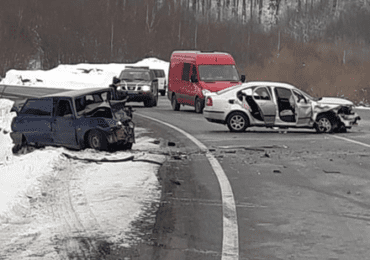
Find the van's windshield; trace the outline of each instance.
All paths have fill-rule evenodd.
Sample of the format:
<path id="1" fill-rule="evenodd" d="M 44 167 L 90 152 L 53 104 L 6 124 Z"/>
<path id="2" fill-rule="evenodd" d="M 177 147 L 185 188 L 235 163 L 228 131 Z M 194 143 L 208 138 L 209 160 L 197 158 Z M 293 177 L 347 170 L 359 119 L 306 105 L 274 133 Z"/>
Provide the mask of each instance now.
<path id="1" fill-rule="evenodd" d="M 209 82 L 220 81 L 240 81 L 238 72 L 235 66 L 236 65 L 199 65 L 199 76 L 201 81 Z"/>

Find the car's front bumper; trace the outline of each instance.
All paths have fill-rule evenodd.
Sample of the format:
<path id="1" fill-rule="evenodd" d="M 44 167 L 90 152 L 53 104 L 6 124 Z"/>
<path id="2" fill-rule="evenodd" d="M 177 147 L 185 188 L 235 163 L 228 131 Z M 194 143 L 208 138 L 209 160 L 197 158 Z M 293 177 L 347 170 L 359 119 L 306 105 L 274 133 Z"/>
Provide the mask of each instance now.
<path id="1" fill-rule="evenodd" d="M 352 128 L 350 127 L 354 126 L 358 125 L 357 121 L 361 120 L 360 115 L 359 117 L 357 113 L 349 115 L 338 115 L 341 121 L 345 126 L 347 128 Z"/>
<path id="2" fill-rule="evenodd" d="M 128 126 L 116 130 L 113 132 L 107 135 L 107 139 L 110 144 L 112 144 L 124 141 L 127 143 L 134 143 L 135 141 L 134 128 L 128 127 Z"/>
<path id="3" fill-rule="evenodd" d="M 154 96 L 152 92 L 138 91 L 120 91 L 119 94 L 122 97 L 128 97 L 127 103 L 128 102 L 133 102 L 131 101 L 137 102 L 141 102 L 143 101 L 152 99 Z"/>

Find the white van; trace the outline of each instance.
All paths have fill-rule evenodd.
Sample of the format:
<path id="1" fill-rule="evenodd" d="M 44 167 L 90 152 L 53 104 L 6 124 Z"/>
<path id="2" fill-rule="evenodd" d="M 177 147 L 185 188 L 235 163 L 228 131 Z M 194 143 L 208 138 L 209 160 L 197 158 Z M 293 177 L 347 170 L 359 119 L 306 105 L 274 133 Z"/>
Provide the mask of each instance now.
<path id="1" fill-rule="evenodd" d="M 151 69 L 154 73 L 156 77 L 158 80 L 158 89 L 162 96 L 164 96 L 166 92 L 167 87 L 167 83 L 165 73 L 163 69 Z"/>

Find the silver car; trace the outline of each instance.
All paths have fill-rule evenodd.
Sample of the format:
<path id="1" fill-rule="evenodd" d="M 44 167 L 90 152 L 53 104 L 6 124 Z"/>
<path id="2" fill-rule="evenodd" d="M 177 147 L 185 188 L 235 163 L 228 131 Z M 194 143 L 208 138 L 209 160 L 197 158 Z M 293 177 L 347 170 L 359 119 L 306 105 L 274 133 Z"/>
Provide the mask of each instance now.
<path id="1" fill-rule="evenodd" d="M 230 131 L 237 132 L 243 132 L 248 127 L 254 126 L 265 127 L 296 128 L 315 128 L 317 132 L 321 133 L 338 132 L 345 132 L 357 123 L 360 118 L 354 110 L 354 103 L 346 99 L 329 97 L 327 98 L 315 98 L 287 83 L 269 82 L 257 81 L 259 82 L 250 82 L 228 88 L 215 93 L 209 93 L 206 97 L 206 104 L 203 113 L 204 117 L 210 122 L 223 124 L 227 125 Z"/>

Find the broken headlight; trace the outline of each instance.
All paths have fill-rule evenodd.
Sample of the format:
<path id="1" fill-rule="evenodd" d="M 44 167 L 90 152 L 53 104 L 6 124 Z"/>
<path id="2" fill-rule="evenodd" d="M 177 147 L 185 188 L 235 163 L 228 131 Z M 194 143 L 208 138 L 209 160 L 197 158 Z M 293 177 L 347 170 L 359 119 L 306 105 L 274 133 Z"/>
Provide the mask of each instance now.
<path id="1" fill-rule="evenodd" d="M 340 114 L 349 115 L 354 114 L 354 106 L 344 106 L 340 108 L 338 112 L 338 114 Z"/>

